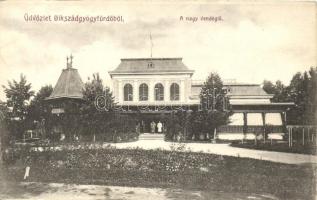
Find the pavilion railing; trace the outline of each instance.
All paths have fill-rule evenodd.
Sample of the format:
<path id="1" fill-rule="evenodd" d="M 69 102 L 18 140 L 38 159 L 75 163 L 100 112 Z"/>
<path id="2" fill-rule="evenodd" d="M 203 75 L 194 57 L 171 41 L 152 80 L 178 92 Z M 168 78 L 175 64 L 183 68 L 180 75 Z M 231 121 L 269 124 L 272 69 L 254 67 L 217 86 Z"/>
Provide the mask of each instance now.
<path id="1" fill-rule="evenodd" d="M 285 127 L 281 126 L 270 126 L 272 125 L 266 126 L 252 126 L 234 125 L 224 125 L 226 126 L 221 126 L 217 128 L 217 132 L 220 133 L 258 133 L 256 134 L 264 133 L 265 129 L 267 129 L 267 133 L 285 133 Z M 245 132 L 244 130 L 245 128 Z"/>
<path id="2" fill-rule="evenodd" d="M 244 126 L 238 125 L 229 125 L 225 126 L 221 126 L 217 128 L 217 132 L 224 133 L 243 133 Z"/>
<path id="3" fill-rule="evenodd" d="M 245 134 L 249 133 L 253 133 L 257 135 L 264 135 L 263 139 L 265 142 L 265 138 L 271 133 L 284 133 L 284 138 L 286 142 L 287 140 L 290 148 L 294 145 L 302 145 L 317 146 L 317 126 L 315 125 L 298 125 L 276 126 L 272 125 L 260 126 L 253 126 L 231 125 L 224 125 L 226 126 L 221 126 L 217 128 L 216 132 L 217 134 L 222 133 L 241 133 Z"/>
<path id="4" fill-rule="evenodd" d="M 270 126 L 266 127 L 268 128 L 272 127 L 272 130 L 268 130 L 272 133 L 285 133 L 286 132 L 285 127 L 286 126 Z"/>
<path id="5" fill-rule="evenodd" d="M 254 133 L 259 134 L 264 132 L 264 127 L 262 126 L 247 126 L 246 129 L 246 133 Z"/>
<path id="6" fill-rule="evenodd" d="M 287 125 L 286 127 L 288 135 L 288 141 L 289 147 L 292 147 L 294 144 L 309 145 L 317 146 L 317 126 L 315 125 Z"/>

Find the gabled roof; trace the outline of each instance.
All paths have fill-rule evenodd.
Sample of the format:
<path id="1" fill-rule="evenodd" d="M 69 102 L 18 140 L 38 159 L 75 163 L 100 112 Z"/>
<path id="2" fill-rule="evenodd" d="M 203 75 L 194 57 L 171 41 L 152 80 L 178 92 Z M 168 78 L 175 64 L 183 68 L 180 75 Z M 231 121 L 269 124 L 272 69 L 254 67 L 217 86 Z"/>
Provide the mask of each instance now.
<path id="1" fill-rule="evenodd" d="M 271 96 L 271 95 L 266 93 L 259 84 L 227 84 L 229 85 L 224 85 L 224 88 L 227 88 L 227 95 L 234 96 Z"/>
<path id="2" fill-rule="evenodd" d="M 260 84 L 237 83 L 228 83 L 224 82 L 223 84 L 223 88 L 228 90 L 227 91 L 227 95 L 231 97 L 232 98 L 272 98 L 273 96 L 274 95 L 268 94 L 263 90 L 263 89 Z M 193 80 L 192 83 L 192 95 L 196 96 L 200 94 L 200 89 L 203 85 L 203 81 L 197 80 Z"/>
<path id="3" fill-rule="evenodd" d="M 72 98 L 79 99 L 83 98 L 82 90 L 84 85 L 80 76 L 77 70 L 73 68 L 68 66 L 67 68 L 62 70 L 62 73 L 59 78 L 57 82 L 51 95 L 47 98 L 48 100 L 52 99 L 67 98 Z"/>
<path id="4" fill-rule="evenodd" d="M 187 66 L 182 62 L 182 58 L 127 58 L 125 59 L 121 59 L 121 62 L 118 67 L 114 70 L 108 72 L 111 76 L 115 74 L 151 74 L 156 73 L 154 74 L 165 73 L 186 73 L 193 74 L 195 70 L 189 70 Z"/>

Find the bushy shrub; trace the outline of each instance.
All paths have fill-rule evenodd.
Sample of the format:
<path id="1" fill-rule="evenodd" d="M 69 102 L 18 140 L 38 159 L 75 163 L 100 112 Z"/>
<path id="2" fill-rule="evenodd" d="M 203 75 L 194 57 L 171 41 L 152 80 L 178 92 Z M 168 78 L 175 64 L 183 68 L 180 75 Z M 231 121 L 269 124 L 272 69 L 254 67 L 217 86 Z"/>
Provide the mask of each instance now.
<path id="1" fill-rule="evenodd" d="M 72 169 L 76 168 L 89 169 L 107 169 L 111 168 L 115 169 L 145 171 L 183 171 L 202 168 L 200 167 L 209 167 L 209 163 L 216 161 L 222 162 L 219 156 L 185 152 L 180 152 L 176 150 L 172 151 L 155 150 L 127 149 L 117 149 L 113 148 L 95 149 L 84 148 L 84 149 L 69 150 L 65 149 L 58 151 L 30 152 L 29 156 L 32 158 L 32 165 L 50 166 L 56 169 L 62 167 Z"/>
<path id="2" fill-rule="evenodd" d="M 165 136 L 166 140 L 175 141 L 181 141 L 185 139 L 188 131 L 189 123 L 189 113 L 186 111 L 179 110 L 179 111 L 171 113 L 169 116 L 166 116 L 167 127 L 167 131 Z"/>
<path id="3" fill-rule="evenodd" d="M 313 175 L 314 170 L 311 166 L 295 165 L 288 165 L 253 159 L 230 157 L 200 153 L 156 150 L 128 149 L 117 149 L 113 148 L 99 149 L 94 149 L 85 148 L 76 150 L 47 151 L 41 152 L 33 152 L 27 155 L 23 155 L 20 159 L 30 158 L 30 162 L 31 172 L 29 181 L 44 182 L 60 182 L 65 183 L 115 185 L 125 186 L 158 187 L 204 189 L 211 191 L 219 190 L 223 191 L 232 192 L 240 191 L 242 192 L 251 191 L 255 193 L 262 193 L 277 194 L 279 197 L 289 199 L 290 195 L 285 196 L 285 190 L 291 194 L 297 194 L 296 199 L 313 199 L 308 198 L 309 194 L 313 194 Z M 6 167 L 7 175 L 19 181 L 23 178 L 24 168 L 10 167 Z"/>

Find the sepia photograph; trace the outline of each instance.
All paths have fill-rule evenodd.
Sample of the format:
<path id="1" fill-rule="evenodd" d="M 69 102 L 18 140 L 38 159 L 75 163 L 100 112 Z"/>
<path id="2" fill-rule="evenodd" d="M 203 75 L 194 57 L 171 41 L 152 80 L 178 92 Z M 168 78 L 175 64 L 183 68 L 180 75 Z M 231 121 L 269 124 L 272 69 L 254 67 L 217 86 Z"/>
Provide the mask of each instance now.
<path id="1" fill-rule="evenodd" d="M 222 0 L 155 0 L 55 1 L 14 1 L 0 1 L 0 200 L 7 200 L 243 200 L 316 200 L 317 193 L 317 2 L 288 0 L 280 1 L 248 0 L 244 1 Z"/>

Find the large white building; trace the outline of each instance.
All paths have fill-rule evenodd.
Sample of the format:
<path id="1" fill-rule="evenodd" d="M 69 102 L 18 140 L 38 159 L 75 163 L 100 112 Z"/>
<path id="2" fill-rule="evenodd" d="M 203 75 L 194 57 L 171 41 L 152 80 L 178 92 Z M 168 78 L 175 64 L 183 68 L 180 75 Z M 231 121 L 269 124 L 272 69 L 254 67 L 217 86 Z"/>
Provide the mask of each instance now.
<path id="1" fill-rule="evenodd" d="M 190 69 L 183 63 L 182 58 L 131 58 L 127 59 L 121 59 L 121 63 L 113 71 L 109 71 L 112 80 L 115 102 L 119 109 L 116 111 L 137 116 L 132 114 L 137 114 L 141 125 L 141 132 L 149 132 L 151 122 L 157 122 L 161 120 L 163 115 L 179 109 L 188 110 L 197 110 L 201 108 L 199 94 L 203 85 L 203 81 L 192 80 L 192 76 L 195 71 Z M 255 134 L 263 132 L 266 126 L 271 126 L 271 137 L 281 138 L 285 131 L 286 111 L 294 103 L 271 103 L 272 95 L 266 93 L 259 84 L 247 84 L 237 83 L 233 81 L 225 81 L 222 89 L 226 91 L 226 101 L 234 113 L 231 117 L 229 125 L 217 128 L 217 135 L 219 139 L 253 139 Z M 53 102 L 56 107 L 51 112 L 58 114 L 64 112 L 61 106 L 64 99 L 75 99 L 81 102 L 83 84 L 77 70 L 72 67 L 72 60 L 67 64 L 67 68 L 63 70 L 61 75 L 51 95 L 47 100 Z"/>
<path id="2" fill-rule="evenodd" d="M 169 112 L 175 108 L 194 109 L 198 109 L 200 105 L 200 100 L 199 96 L 203 81 L 192 80 L 192 76 L 195 71 L 190 69 L 182 62 L 182 58 L 129 58 L 127 59 L 121 59 L 121 62 L 115 70 L 109 72 L 113 85 L 113 94 L 118 105 L 121 106 L 123 111 L 138 112 L 144 113 L 144 122 L 148 127 L 150 122 L 159 120 L 159 114 Z M 285 110 L 294 103 L 271 103 L 272 95 L 266 93 L 259 84 L 244 84 L 231 81 L 229 82 L 224 82 L 224 90 L 226 90 L 230 105 L 234 113 L 231 117 L 231 121 L 228 126 L 220 127 L 218 135 L 219 139 L 250 139 L 254 138 L 253 132 L 262 131 L 261 129 L 266 125 L 272 125 L 275 132 L 281 136 L 284 131 L 283 127 L 285 124 Z"/>
<path id="3" fill-rule="evenodd" d="M 162 105 L 166 106 L 177 105 L 195 105 L 199 104 L 199 99 L 192 97 L 192 82 L 191 78 L 195 70 L 191 70 L 182 62 L 182 58 L 133 58 L 131 59 L 121 59 L 121 62 L 115 70 L 109 72 L 112 79 L 113 87 L 113 93 L 115 97 L 115 101 L 120 105 L 143 106 L 158 106 Z"/>

